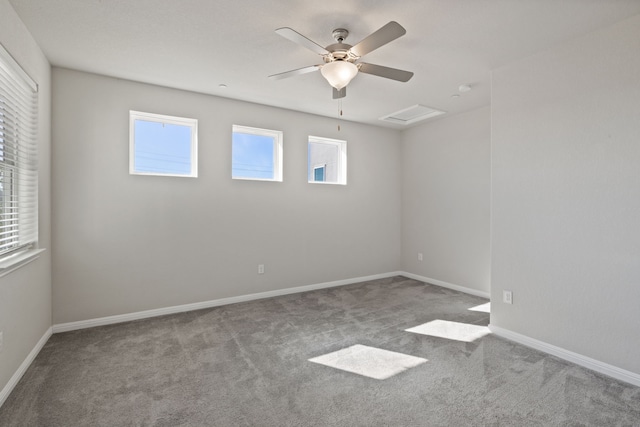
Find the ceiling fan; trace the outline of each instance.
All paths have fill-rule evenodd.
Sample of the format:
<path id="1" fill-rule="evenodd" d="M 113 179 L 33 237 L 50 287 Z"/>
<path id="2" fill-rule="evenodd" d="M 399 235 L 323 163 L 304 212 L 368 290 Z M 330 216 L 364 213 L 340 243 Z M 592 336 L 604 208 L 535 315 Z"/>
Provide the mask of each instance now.
<path id="1" fill-rule="evenodd" d="M 287 27 L 277 29 L 276 33 L 322 56 L 324 63 L 301 68 L 269 76 L 270 79 L 275 80 L 286 78 L 320 70 L 323 76 L 333 88 L 333 99 L 346 97 L 346 85 L 360 72 L 402 82 L 406 82 L 413 76 L 412 72 L 361 62 L 357 62 L 360 58 L 374 50 L 404 35 L 407 31 L 395 21 L 391 21 L 353 46 L 343 42 L 350 32 L 343 28 L 335 29 L 332 33 L 336 43 L 323 47 L 292 29 Z"/>

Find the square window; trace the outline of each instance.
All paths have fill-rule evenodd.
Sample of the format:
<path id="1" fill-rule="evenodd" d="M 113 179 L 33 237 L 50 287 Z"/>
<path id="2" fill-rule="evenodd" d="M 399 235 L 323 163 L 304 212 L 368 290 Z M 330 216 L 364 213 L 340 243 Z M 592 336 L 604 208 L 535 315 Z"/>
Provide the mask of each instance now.
<path id="1" fill-rule="evenodd" d="M 283 133 L 279 131 L 247 127 L 245 126 L 233 125 L 232 138 L 232 179 L 282 181 Z"/>
<path id="2" fill-rule="evenodd" d="M 346 141 L 310 136 L 308 142 L 308 183 L 315 183 L 339 184 L 346 185 L 346 168 L 347 164 L 346 149 Z"/>
<path id="3" fill-rule="evenodd" d="M 190 177 L 197 177 L 197 120 L 142 112 L 130 111 L 130 174 Z"/>

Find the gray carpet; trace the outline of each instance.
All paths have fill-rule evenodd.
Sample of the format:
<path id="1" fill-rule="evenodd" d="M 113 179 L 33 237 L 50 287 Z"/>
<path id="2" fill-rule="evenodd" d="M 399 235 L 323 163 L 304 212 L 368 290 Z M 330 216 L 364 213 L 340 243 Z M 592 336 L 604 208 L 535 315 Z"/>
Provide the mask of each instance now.
<path id="1" fill-rule="evenodd" d="M 404 330 L 429 331 L 429 324 L 444 333 L 455 333 L 455 322 L 471 324 L 475 331 L 483 331 L 489 320 L 488 313 L 468 310 L 486 300 L 401 277 L 396 277 L 335 288 L 53 335 L 0 410 L 0 426 L 457 426 L 588 426 L 640 425 L 640 389 L 603 376 L 561 360 L 490 335 L 463 341 Z M 394 360 L 395 354 L 411 356 L 385 379 L 369 378 L 367 369 Z M 362 375 L 326 365 L 337 362 L 364 366 Z"/>

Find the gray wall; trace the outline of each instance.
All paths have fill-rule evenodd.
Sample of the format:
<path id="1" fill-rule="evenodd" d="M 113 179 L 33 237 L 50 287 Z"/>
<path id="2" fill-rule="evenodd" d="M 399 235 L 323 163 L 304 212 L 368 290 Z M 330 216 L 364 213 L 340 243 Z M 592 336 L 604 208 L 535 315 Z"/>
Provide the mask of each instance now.
<path id="1" fill-rule="evenodd" d="M 402 135 L 402 161 L 403 173 L 402 190 L 402 269 L 407 272 L 486 293 L 490 293 L 489 214 L 490 184 L 490 108 L 487 107 L 445 118 L 407 130 Z M 419 262 L 416 255 L 423 252 L 423 261 Z"/>
<path id="2" fill-rule="evenodd" d="M 53 307 L 54 324 L 100 317 L 396 271 L 400 264 L 400 133 L 371 126 L 343 122 L 338 132 L 337 120 L 226 99 L 54 68 L 53 73 L 53 170 L 54 282 Z M 128 115 L 130 109 L 199 119 L 199 177 L 195 179 L 128 175 Z M 284 183 L 231 180 L 231 130 L 233 124 L 284 130 Z M 348 186 L 307 184 L 307 135 L 347 140 L 348 146 Z M 257 275 L 257 264 L 265 264 L 265 275 Z"/>
<path id="3" fill-rule="evenodd" d="M 4 345 L 0 357 L 0 389 L 1 391 L 26 357 L 51 326 L 51 258 L 50 219 L 51 215 L 50 202 L 50 131 L 51 77 L 49 64 L 7 0 L 0 0 L 0 42 L 39 86 L 39 118 L 38 141 L 39 171 L 39 247 L 48 249 L 39 258 L 4 277 L 0 277 L 0 329 L 4 334 Z"/>
<path id="4" fill-rule="evenodd" d="M 640 374 L 640 309 L 640 54 L 640 15 L 494 71 L 492 82 L 492 324 Z M 500 304 L 502 289 L 513 290 L 513 305 Z"/>
<path id="5" fill-rule="evenodd" d="M 640 228 L 636 226 L 640 211 L 638 100 L 640 96 L 640 16 L 494 71 L 492 106 L 399 132 L 344 122 L 339 133 L 336 120 L 268 107 L 60 69 L 53 69 L 53 158 L 50 163 L 50 66 L 6 0 L 0 0 L 0 40 L 40 86 L 40 243 L 48 250 L 37 260 L 0 280 L 0 326 L 6 343 L 0 357 L 0 388 L 5 384 L 52 323 L 61 323 L 400 270 L 487 292 L 491 264 L 492 324 L 639 373 L 640 369 L 637 303 L 640 299 Z M 199 179 L 134 176 L 128 174 L 128 109 L 198 118 L 199 122 Z M 231 181 L 231 124 L 284 130 L 284 183 Z M 348 186 L 324 186 L 307 184 L 307 135 L 348 140 Z M 514 291 L 514 305 L 500 304 L 502 288 Z M 266 264 L 266 274 L 256 275 L 257 263 Z M 53 257 L 53 302 L 51 294 L 51 253 Z M 425 255 L 422 264 L 415 259 L 418 251 Z M 489 232 L 489 199 L 493 213 Z M 489 264 L 489 234 L 493 253 Z"/>

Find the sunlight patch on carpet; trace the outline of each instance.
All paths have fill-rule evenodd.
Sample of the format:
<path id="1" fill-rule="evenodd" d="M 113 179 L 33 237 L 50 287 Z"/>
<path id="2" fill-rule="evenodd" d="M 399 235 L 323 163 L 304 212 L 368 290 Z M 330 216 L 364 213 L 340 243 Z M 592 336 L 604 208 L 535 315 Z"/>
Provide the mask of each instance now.
<path id="1" fill-rule="evenodd" d="M 382 380 L 389 378 L 399 373 L 427 362 L 427 359 L 367 346 L 357 344 L 337 351 L 313 358 L 309 359 L 309 361 L 342 370 L 375 379 Z"/>
<path id="2" fill-rule="evenodd" d="M 490 302 L 489 302 L 476 306 L 472 307 L 467 310 L 471 311 L 475 311 L 480 312 L 490 313 Z"/>
<path id="3" fill-rule="evenodd" d="M 415 333 L 465 342 L 472 342 L 490 333 L 489 327 L 477 325 L 441 320 L 434 320 L 432 321 L 406 330 L 404 331 Z"/>

